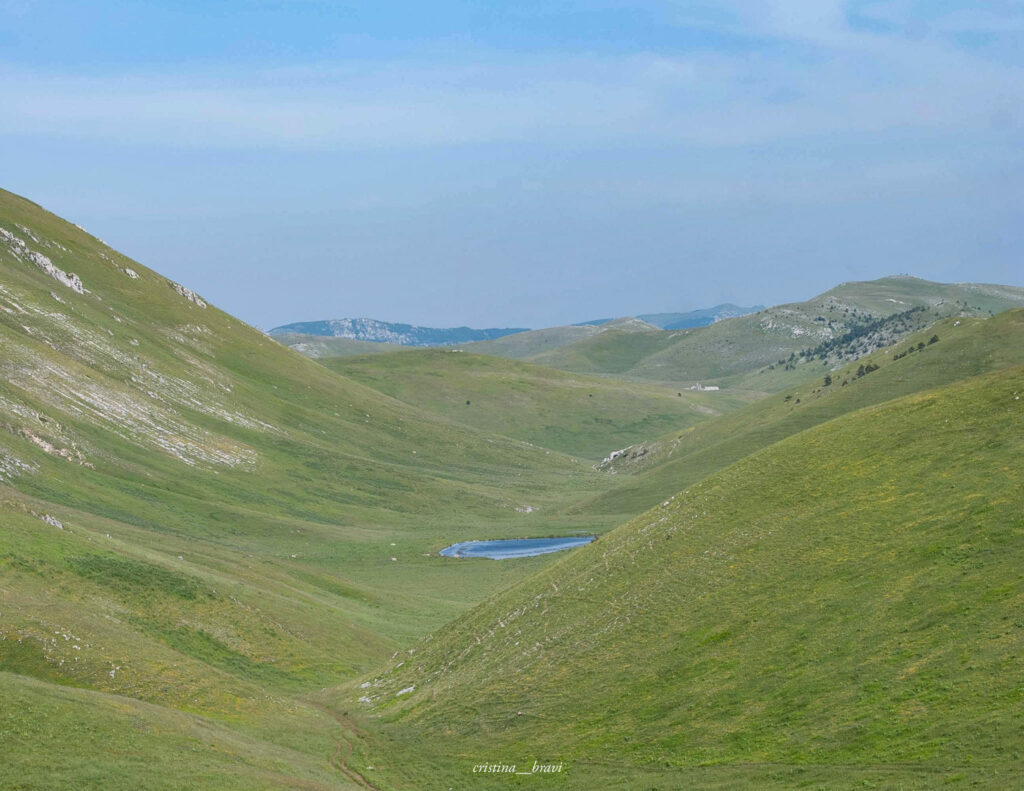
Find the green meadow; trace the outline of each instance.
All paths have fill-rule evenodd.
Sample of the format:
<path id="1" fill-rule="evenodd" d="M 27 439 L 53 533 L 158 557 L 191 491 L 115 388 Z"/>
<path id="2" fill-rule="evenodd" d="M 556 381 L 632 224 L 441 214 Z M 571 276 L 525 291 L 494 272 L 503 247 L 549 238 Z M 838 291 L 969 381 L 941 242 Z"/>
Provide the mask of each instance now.
<path id="1" fill-rule="evenodd" d="M 398 788 L 420 774 L 441 774 L 452 788 L 498 788 L 510 778 L 472 773 L 480 760 L 566 762 L 556 787 L 585 788 L 604 781 L 615 788 L 857 788 L 1012 787 L 1020 781 L 1024 719 L 1020 680 L 1024 595 L 1024 499 L 1017 463 L 1024 446 L 1024 368 L 1019 366 L 852 412 L 765 448 L 679 492 L 658 506 L 481 605 L 374 676 L 363 715 L 367 733 L 387 735 L 389 761 L 376 769 Z"/>
<path id="2" fill-rule="evenodd" d="M 742 406 L 754 397 L 747 393 L 707 393 L 572 373 L 513 360 L 443 349 L 405 351 L 398 355 L 326 358 L 320 361 L 339 374 L 428 412 L 467 425 L 587 459 L 593 463 L 625 445 L 675 430 L 692 427 Z"/>
<path id="3" fill-rule="evenodd" d="M 896 301 L 927 304 L 927 326 L 877 336 L 850 360 L 813 359 L 777 366 L 780 348 L 764 325 L 777 308 L 674 335 L 634 322 L 515 335 L 492 342 L 494 356 L 445 349 L 369 354 L 363 345 L 328 343 L 304 357 L 24 198 L 0 194 L 0 789 L 381 789 L 529 787 L 652 789 L 1012 787 L 1021 767 L 1021 410 L 1024 318 L 1014 289 L 895 279 L 843 286 L 807 304 L 801 323 L 828 309 L 877 316 Z M 595 532 L 597 542 L 570 553 L 500 562 L 441 558 L 438 550 L 459 540 L 560 535 Z M 689 368 L 678 350 L 700 338 L 723 338 L 755 351 Z M 472 771 L 486 763 L 563 766 L 541 777 Z M 692 392 L 679 383 L 712 370 L 736 378 L 718 392 Z"/>

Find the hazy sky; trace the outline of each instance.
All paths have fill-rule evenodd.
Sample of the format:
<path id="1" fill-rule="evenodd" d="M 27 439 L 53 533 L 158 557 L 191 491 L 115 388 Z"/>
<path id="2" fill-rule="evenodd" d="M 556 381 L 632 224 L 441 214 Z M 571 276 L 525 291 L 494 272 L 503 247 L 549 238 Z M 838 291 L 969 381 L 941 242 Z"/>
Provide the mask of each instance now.
<path id="1" fill-rule="evenodd" d="M 223 308 L 263 328 L 292 321 L 357 315 L 438 326 L 545 326 L 605 316 L 802 299 L 842 281 L 906 272 L 937 280 L 1024 283 L 1024 0 L 700 0 L 434 0 L 181 0 L 177 2 L 0 0 L 0 184 L 82 225 L 127 254 L 192 287 Z"/>

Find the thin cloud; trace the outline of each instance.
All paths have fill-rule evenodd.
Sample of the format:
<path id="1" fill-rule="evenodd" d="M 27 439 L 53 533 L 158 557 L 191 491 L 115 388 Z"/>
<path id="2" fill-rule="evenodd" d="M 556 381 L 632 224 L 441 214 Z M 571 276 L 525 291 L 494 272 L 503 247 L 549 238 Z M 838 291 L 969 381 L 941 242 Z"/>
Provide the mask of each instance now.
<path id="1" fill-rule="evenodd" d="M 866 53 L 837 50 L 811 67 L 769 55 L 735 57 L 713 54 L 679 57 L 645 55 L 623 58 L 482 64 L 470 69 L 395 63 L 382 70 L 327 65 L 220 77 L 156 74 L 128 78 L 45 75 L 8 68 L 0 71 L 5 93 L 0 132 L 173 145 L 374 148 L 507 142 L 668 143 L 715 146 L 752 144 L 823 134 L 905 128 L 960 130 L 985 128 L 996 109 L 1024 99 L 1024 72 L 1019 67 L 988 63 L 930 41 L 912 48 L 879 46 Z"/>
<path id="2" fill-rule="evenodd" d="M 1024 103 L 1024 69 L 1016 64 L 993 62 L 937 33 L 923 36 L 905 32 L 913 21 L 925 21 L 934 31 L 995 30 L 1011 32 L 1024 22 L 1024 5 L 1004 0 L 985 10 L 944 8 L 925 15 L 920 3 L 783 0 L 718 0 L 660 4 L 674 12 L 676 24 L 740 34 L 752 41 L 787 42 L 790 47 L 648 52 L 625 56 L 547 58 L 493 54 L 475 63 L 333 61 L 244 70 L 231 64 L 204 64 L 203 72 L 183 69 L 88 77 L 0 67 L 4 96 L 0 133 L 145 144 L 223 148 L 268 147 L 286 149 L 380 149 L 498 143 L 675 145 L 718 147 L 759 145 L 833 135 L 881 134 L 905 129 L 952 137 L 999 129 L 1015 134 L 1006 109 Z M 880 23 L 878 30 L 864 27 L 864 19 Z"/>

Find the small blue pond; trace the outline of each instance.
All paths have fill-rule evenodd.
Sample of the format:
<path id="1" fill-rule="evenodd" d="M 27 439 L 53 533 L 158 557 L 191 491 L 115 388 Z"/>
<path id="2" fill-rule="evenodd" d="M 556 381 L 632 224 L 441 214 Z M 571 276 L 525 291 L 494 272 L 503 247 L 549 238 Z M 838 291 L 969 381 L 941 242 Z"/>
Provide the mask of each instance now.
<path id="1" fill-rule="evenodd" d="M 441 556 L 461 558 L 475 557 L 497 559 L 528 557 L 556 552 L 584 545 L 594 540 L 596 536 L 573 536 L 575 537 L 512 539 L 467 541 L 454 544 L 440 551 Z"/>

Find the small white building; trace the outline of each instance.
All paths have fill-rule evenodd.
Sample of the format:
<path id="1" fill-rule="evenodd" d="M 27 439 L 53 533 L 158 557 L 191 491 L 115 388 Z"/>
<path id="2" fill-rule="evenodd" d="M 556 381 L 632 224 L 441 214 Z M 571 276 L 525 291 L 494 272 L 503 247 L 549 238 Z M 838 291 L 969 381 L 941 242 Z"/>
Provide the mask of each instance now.
<path id="1" fill-rule="evenodd" d="M 720 390 L 720 386 L 705 386 L 699 383 L 696 384 L 689 387 L 690 390 L 703 391 L 716 391 Z"/>

